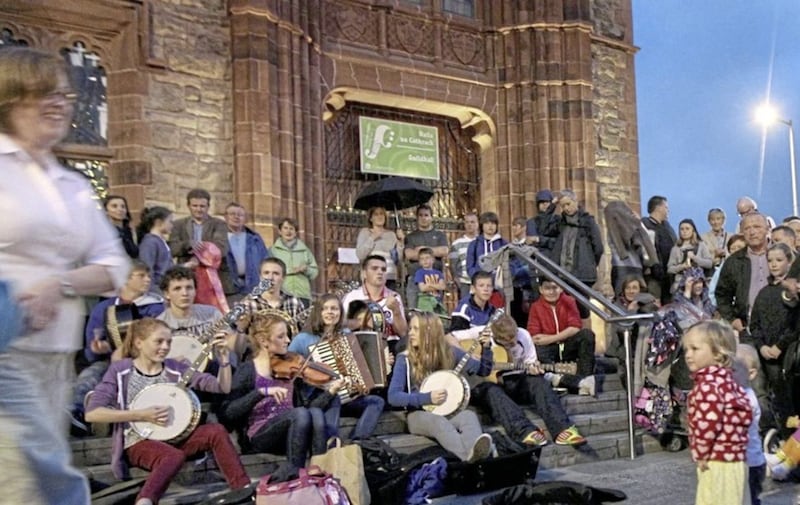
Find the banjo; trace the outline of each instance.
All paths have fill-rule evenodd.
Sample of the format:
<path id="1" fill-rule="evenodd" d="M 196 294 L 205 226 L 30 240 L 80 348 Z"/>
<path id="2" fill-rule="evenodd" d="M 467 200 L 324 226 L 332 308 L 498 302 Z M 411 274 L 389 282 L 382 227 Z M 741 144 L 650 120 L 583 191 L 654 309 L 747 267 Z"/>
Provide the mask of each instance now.
<path id="1" fill-rule="evenodd" d="M 418 390 L 422 393 L 429 393 L 435 390 L 445 389 L 447 392 L 445 401 L 438 405 L 429 404 L 422 407 L 427 411 L 440 415 L 449 417 L 458 413 L 465 409 L 469 403 L 471 394 L 469 384 L 461 372 L 473 353 L 480 344 L 479 340 L 475 339 L 469 349 L 464 355 L 453 370 L 440 370 L 432 373 L 424 379 Z M 505 313 L 503 309 L 497 309 L 493 314 L 487 324 L 487 329 Z"/>
<path id="2" fill-rule="evenodd" d="M 202 341 L 202 352 L 192 362 L 176 383 L 160 383 L 152 384 L 142 389 L 129 404 L 131 411 L 165 405 L 169 406 L 169 418 L 163 426 L 144 421 L 131 422 L 130 425 L 134 432 L 144 439 L 148 439 L 173 443 L 179 443 L 191 434 L 200 422 L 201 412 L 200 402 L 196 395 L 189 387 L 191 380 L 212 352 L 211 336 L 222 328 L 225 323 L 232 328 L 248 309 L 247 303 L 243 300 L 236 304 L 231 311 L 206 332 Z M 264 278 L 253 290 L 250 295 L 254 297 L 271 288 L 273 282 Z"/>

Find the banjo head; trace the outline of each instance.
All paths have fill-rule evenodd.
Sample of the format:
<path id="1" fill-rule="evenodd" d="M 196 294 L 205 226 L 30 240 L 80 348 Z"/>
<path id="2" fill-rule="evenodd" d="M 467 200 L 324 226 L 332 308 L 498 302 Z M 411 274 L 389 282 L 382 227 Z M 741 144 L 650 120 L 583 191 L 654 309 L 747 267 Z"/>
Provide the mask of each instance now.
<path id="1" fill-rule="evenodd" d="M 129 423 L 133 429 L 141 438 L 160 441 L 178 441 L 192 432 L 199 423 L 201 411 L 201 405 L 195 394 L 190 390 L 182 388 L 172 383 L 160 383 L 150 385 L 141 390 L 130 403 L 129 408 L 133 410 L 144 409 L 157 406 L 169 406 L 169 418 L 167 423 L 163 426 L 141 421 Z"/>
<path id="2" fill-rule="evenodd" d="M 422 383 L 420 387 L 420 392 L 425 393 L 429 393 L 435 390 L 444 389 L 447 391 L 446 401 L 439 405 L 424 405 L 424 410 L 438 415 L 447 416 L 453 415 L 461 411 L 468 405 L 470 397 L 470 388 L 468 383 L 463 376 L 451 370 L 440 370 L 429 375 Z"/>
<path id="3" fill-rule="evenodd" d="M 188 334 L 179 334 L 173 334 L 170 351 L 166 357 L 191 365 L 200 355 L 204 353 L 204 346 L 196 337 Z M 209 361 L 207 353 L 205 357 L 197 368 L 198 373 L 205 370 Z"/>

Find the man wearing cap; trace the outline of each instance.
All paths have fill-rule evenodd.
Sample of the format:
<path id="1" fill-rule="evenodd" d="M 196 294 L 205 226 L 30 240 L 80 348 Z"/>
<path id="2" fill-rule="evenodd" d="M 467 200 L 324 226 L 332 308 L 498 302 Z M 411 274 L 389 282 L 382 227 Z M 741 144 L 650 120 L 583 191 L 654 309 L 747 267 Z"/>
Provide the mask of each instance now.
<path id="1" fill-rule="evenodd" d="M 526 222 L 526 235 L 528 244 L 537 246 L 540 251 L 550 256 L 558 234 L 557 224 L 557 217 L 554 213 L 557 201 L 549 189 L 542 189 L 536 193 L 536 200 L 537 214 Z"/>

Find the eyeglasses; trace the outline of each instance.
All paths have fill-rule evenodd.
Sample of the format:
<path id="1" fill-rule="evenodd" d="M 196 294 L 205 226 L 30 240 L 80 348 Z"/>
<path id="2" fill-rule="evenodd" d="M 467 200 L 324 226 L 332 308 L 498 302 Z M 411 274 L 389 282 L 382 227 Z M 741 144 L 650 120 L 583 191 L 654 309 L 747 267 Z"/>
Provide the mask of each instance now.
<path id="1" fill-rule="evenodd" d="M 62 100 L 70 103 L 74 103 L 78 97 L 78 93 L 71 89 L 63 89 L 59 90 L 54 90 L 45 94 L 40 97 L 43 101 L 54 102 Z"/>

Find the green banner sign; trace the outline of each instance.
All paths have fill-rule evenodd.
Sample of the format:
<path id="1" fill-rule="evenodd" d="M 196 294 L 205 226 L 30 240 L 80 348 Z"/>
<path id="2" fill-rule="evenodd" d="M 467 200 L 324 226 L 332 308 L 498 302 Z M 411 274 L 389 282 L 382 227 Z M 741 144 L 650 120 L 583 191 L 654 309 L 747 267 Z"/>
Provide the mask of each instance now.
<path id="1" fill-rule="evenodd" d="M 360 159 L 362 172 L 380 174 L 439 180 L 439 153 L 438 128 L 429 126 L 360 116 L 359 120 L 360 140 Z"/>

